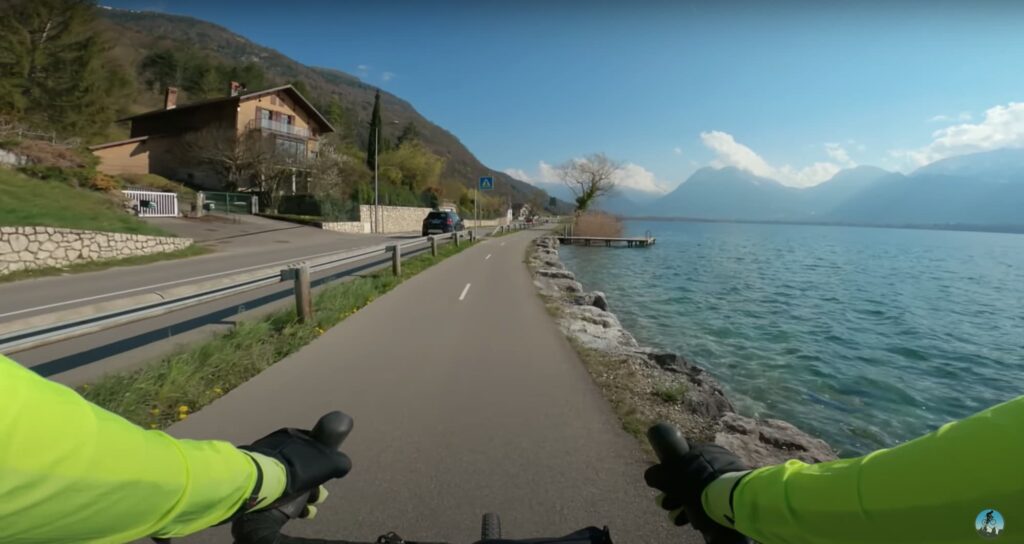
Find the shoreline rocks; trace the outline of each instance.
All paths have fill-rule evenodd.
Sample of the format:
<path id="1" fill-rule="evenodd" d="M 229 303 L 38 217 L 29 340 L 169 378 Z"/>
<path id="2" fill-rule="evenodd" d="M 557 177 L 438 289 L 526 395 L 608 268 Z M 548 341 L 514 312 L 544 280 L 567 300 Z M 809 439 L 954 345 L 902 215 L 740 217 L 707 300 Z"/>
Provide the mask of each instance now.
<path id="1" fill-rule="evenodd" d="M 732 450 L 751 467 L 781 463 L 792 458 L 811 463 L 832 460 L 837 456 L 827 443 L 805 433 L 790 423 L 775 419 L 755 419 L 737 414 L 719 382 L 701 367 L 677 354 L 640 345 L 632 334 L 623 328 L 617 317 L 610 310 L 606 295 L 600 291 L 587 292 L 559 259 L 557 238 L 541 237 L 536 240 L 528 261 L 535 285 L 553 313 L 560 328 L 585 358 L 601 359 L 600 377 L 591 367 L 591 373 L 607 395 L 614 395 L 613 404 L 621 404 L 638 421 L 667 420 L 677 425 L 686 437 L 717 443 Z"/>

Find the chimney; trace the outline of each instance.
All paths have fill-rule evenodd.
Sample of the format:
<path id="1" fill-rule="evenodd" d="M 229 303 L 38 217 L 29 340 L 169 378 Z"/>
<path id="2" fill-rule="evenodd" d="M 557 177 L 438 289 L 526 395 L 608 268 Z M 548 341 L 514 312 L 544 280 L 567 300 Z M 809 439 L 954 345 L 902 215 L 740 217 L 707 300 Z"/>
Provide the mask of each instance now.
<path id="1" fill-rule="evenodd" d="M 235 81 L 231 81 L 229 88 L 229 96 L 238 96 L 243 87 L 241 84 Z"/>
<path id="2" fill-rule="evenodd" d="M 175 108 L 177 99 L 178 89 L 175 87 L 167 87 L 165 91 L 165 110 L 169 110 Z"/>

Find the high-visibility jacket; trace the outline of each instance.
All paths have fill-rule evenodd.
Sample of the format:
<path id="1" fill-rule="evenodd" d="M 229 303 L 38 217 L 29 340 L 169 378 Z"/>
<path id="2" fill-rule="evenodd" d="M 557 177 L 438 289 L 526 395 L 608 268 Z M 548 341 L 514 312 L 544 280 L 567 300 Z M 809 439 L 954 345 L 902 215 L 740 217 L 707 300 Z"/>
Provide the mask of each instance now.
<path id="1" fill-rule="evenodd" d="M 707 512 L 718 522 L 766 544 L 890 544 L 901 543 L 942 544 L 982 542 L 974 522 L 992 510 L 1000 514 L 1005 526 L 996 541 L 1024 543 L 1024 397 L 1018 397 L 911 441 L 860 457 L 810 465 L 792 459 L 784 464 L 760 468 L 747 474 L 733 473 L 710 484 L 701 498 Z"/>
<path id="2" fill-rule="evenodd" d="M 158 430 L 144 430 L 119 416 L 89 403 L 72 389 L 48 380 L 0 355 L 0 542 L 90 542 L 103 543 L 126 542 L 148 536 L 172 537 L 190 534 L 224 521 L 237 511 L 254 489 L 257 474 L 253 459 L 227 442 L 176 439 Z"/>

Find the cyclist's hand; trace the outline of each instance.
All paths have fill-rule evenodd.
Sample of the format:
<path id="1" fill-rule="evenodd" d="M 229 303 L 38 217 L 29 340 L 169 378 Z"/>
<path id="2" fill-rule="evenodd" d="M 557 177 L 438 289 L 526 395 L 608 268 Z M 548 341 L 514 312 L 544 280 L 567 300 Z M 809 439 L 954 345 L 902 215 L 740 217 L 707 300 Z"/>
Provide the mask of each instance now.
<path id="1" fill-rule="evenodd" d="M 681 526 L 690 523 L 705 535 L 709 542 L 719 541 L 724 542 L 731 541 L 726 538 L 714 538 L 714 534 L 729 532 L 726 528 L 714 522 L 704 510 L 701 499 L 703 491 L 714 480 L 726 473 L 743 471 L 748 469 L 737 456 L 725 448 L 714 444 L 694 442 L 690 444 L 689 452 L 677 459 L 651 466 L 645 473 L 645 480 L 649 486 L 662 491 L 663 495 L 659 497 L 659 506 L 669 511 L 674 524 Z"/>
<path id="2" fill-rule="evenodd" d="M 274 432 L 241 449 L 248 451 L 260 466 L 263 480 L 257 495 L 244 510 L 249 511 L 274 508 L 284 509 L 289 517 L 312 517 L 316 509 L 306 503 L 320 503 L 326 496 L 326 491 L 320 486 L 327 481 L 345 476 L 351 469 L 351 462 L 348 456 L 313 439 L 308 431 L 285 427 Z"/>

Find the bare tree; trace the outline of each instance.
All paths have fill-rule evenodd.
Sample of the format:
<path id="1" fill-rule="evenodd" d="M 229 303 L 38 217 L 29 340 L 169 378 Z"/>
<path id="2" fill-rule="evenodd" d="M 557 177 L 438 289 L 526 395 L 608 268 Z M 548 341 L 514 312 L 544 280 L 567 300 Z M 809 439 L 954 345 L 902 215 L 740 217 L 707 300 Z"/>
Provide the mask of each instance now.
<path id="1" fill-rule="evenodd" d="M 264 194 L 273 202 L 285 183 L 290 181 L 293 172 L 299 164 L 292 158 L 285 155 L 275 144 L 273 139 L 252 130 L 239 135 L 231 128 L 215 128 L 194 132 L 185 137 L 180 151 L 187 162 L 200 165 L 224 181 L 226 189 L 233 190 L 248 188 Z"/>
<path id="2" fill-rule="evenodd" d="M 559 177 L 574 195 L 578 213 L 585 212 L 595 200 L 612 191 L 615 186 L 615 177 L 621 169 L 621 164 L 609 158 L 603 153 L 596 153 L 583 158 L 573 159 L 555 168 Z"/>

